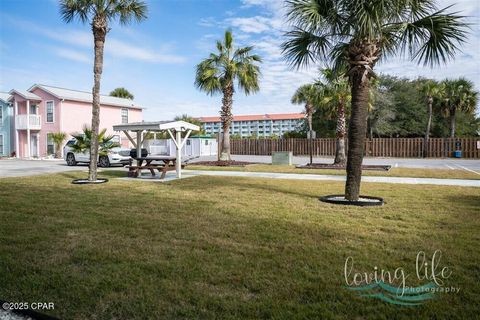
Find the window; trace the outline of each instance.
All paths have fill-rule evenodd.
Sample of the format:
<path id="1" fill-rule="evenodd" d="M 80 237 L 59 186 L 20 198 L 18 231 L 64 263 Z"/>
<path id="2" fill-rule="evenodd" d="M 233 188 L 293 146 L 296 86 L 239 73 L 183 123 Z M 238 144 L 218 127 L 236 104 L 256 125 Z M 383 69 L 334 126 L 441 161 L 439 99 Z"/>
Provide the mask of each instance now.
<path id="1" fill-rule="evenodd" d="M 51 155 L 55 154 L 55 146 L 52 138 L 52 134 L 50 133 L 48 133 L 47 136 L 47 155 Z"/>
<path id="2" fill-rule="evenodd" d="M 3 109 L 0 105 L 0 125 L 3 125 Z"/>
<path id="3" fill-rule="evenodd" d="M 112 141 L 114 143 L 121 144 L 121 140 L 120 135 L 113 135 L 112 138 L 111 142 Z"/>
<path id="4" fill-rule="evenodd" d="M 124 124 L 128 123 L 128 109 L 126 108 L 122 108 L 121 111 L 121 123 Z"/>
<path id="5" fill-rule="evenodd" d="M 3 155 L 4 151 L 4 136 L 0 134 L 0 155 Z"/>
<path id="6" fill-rule="evenodd" d="M 49 123 L 53 123 L 54 121 L 54 102 L 52 101 L 46 101 L 46 122 Z"/>

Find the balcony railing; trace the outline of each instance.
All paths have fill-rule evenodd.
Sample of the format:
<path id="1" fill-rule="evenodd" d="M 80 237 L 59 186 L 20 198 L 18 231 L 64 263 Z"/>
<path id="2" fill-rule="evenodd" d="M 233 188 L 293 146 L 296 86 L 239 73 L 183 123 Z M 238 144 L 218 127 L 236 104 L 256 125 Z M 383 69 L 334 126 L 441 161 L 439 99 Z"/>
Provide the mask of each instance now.
<path id="1" fill-rule="evenodd" d="M 36 130 L 40 130 L 41 128 L 41 116 L 39 115 L 28 115 L 22 114 L 24 115 L 17 115 L 15 118 L 15 123 L 16 129 L 23 130 L 29 129 Z"/>

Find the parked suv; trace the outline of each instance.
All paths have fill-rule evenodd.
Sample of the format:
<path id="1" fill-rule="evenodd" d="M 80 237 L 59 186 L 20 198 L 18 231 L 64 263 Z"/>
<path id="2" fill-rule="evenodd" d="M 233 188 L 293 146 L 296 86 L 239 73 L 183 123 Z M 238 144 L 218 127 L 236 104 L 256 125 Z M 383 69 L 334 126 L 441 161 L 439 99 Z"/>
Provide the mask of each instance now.
<path id="1" fill-rule="evenodd" d="M 108 167 L 112 165 L 125 165 L 129 164 L 131 159 L 130 154 L 130 148 L 125 148 L 117 147 L 111 149 L 107 155 L 99 156 L 98 163 L 99 167 Z M 71 145 L 75 144 L 76 140 L 71 138 L 64 147 L 64 159 L 68 166 L 74 166 L 78 163 L 90 163 L 90 154 L 88 150 L 84 152 L 80 153 L 76 153 L 72 150 Z"/>

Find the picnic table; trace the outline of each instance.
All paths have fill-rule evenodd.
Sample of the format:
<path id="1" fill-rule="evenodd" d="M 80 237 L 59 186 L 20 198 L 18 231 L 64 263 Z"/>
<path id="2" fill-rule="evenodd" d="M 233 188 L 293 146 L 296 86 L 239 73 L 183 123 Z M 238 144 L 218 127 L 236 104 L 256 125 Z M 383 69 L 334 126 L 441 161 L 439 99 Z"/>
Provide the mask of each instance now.
<path id="1" fill-rule="evenodd" d="M 128 177 L 139 177 L 142 170 L 149 170 L 153 177 L 155 175 L 155 170 L 158 170 L 159 174 L 161 171 L 161 175 L 160 179 L 164 179 L 167 171 L 172 171 L 176 169 L 176 157 L 170 156 L 150 156 L 146 157 L 139 157 L 134 159 L 137 160 L 137 165 L 130 164 L 127 168 L 129 168 Z"/>

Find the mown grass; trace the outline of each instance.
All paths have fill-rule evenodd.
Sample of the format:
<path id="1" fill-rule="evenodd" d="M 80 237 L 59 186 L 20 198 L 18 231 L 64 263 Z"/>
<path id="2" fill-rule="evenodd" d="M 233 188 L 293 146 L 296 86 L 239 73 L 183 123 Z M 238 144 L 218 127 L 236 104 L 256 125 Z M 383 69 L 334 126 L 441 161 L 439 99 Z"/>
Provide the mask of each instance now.
<path id="1" fill-rule="evenodd" d="M 478 315 L 480 260 L 480 193 L 478 188 L 381 184 L 363 184 L 362 193 L 384 197 L 388 203 L 385 207 L 365 208 L 328 205 L 318 201 L 318 196 L 343 192 L 343 183 L 222 177 L 198 177 L 165 183 L 113 180 L 106 184 L 94 186 L 70 185 L 71 178 L 84 176 L 84 173 L 64 173 L 57 175 L 0 179 L 0 299 L 12 301 L 42 301 L 55 303 L 55 310 L 47 313 L 66 319 L 414 319 L 473 319 Z M 372 271 L 374 266 L 390 270 L 401 267 L 411 274 L 409 280 L 415 285 L 415 256 L 420 249 L 431 255 L 436 250 L 442 250 L 441 266 L 450 266 L 453 272 L 444 285 L 461 287 L 459 294 L 437 294 L 435 299 L 421 306 L 401 307 L 369 298 L 362 298 L 345 288 L 343 270 L 346 257 L 354 256 L 357 271 Z M 107 171 L 101 175 L 114 178 L 121 172 Z"/>
<path id="2" fill-rule="evenodd" d="M 476 174 L 470 171 L 455 169 L 450 170 L 446 169 L 427 169 L 405 168 L 392 168 L 388 171 L 380 171 L 364 170 L 362 175 L 371 176 L 414 177 L 423 178 L 437 178 L 460 179 L 480 179 L 480 174 Z M 235 171 L 258 172 L 292 173 L 305 174 L 339 175 L 345 175 L 345 170 L 325 169 L 308 169 L 294 168 L 296 166 L 263 164 L 258 164 L 248 165 L 244 167 L 226 167 L 204 166 L 196 165 L 194 163 L 187 165 L 187 169 L 196 170 L 212 170 Z"/>

